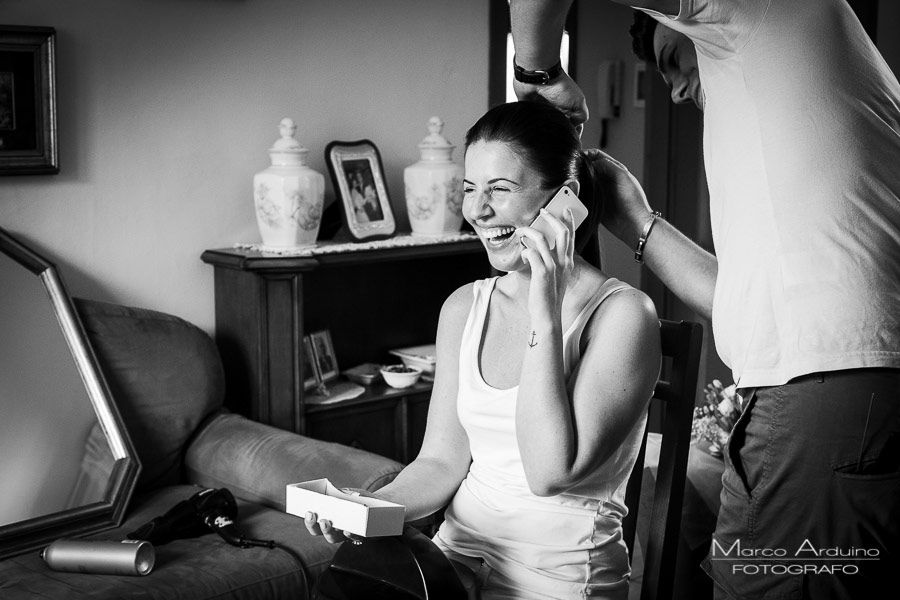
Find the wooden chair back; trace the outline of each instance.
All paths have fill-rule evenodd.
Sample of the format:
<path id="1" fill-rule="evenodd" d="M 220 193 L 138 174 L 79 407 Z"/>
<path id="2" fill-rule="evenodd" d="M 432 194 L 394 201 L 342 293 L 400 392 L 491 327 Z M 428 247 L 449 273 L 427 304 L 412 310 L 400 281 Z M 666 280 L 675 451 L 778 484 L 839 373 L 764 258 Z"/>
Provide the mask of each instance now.
<path id="1" fill-rule="evenodd" d="M 640 600 L 668 599 L 672 598 L 688 455 L 696 396 L 703 328 L 699 323 L 684 321 L 678 322 L 660 319 L 662 353 L 664 361 L 660 377 L 655 387 L 649 415 L 637 461 L 627 484 L 626 493 L 627 516 L 623 521 L 624 538 L 629 551 L 629 556 L 633 557 L 642 485 L 648 432 L 655 431 L 661 432 L 661 448 L 654 489 L 648 491 L 653 497 L 647 538 L 641 545 L 644 563 Z"/>

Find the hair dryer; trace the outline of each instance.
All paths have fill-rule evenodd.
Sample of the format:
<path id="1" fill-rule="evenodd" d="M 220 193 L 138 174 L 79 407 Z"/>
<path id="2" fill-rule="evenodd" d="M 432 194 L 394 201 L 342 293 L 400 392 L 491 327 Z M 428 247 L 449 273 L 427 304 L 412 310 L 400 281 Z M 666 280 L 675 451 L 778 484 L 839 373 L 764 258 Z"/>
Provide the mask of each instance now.
<path id="1" fill-rule="evenodd" d="M 148 541 L 155 546 L 165 544 L 176 539 L 197 537 L 211 531 L 216 531 L 227 543 L 243 548 L 253 546 L 274 547 L 274 542 L 249 539 L 245 538 L 237 529 L 233 521 L 237 516 L 237 503 L 231 492 L 225 488 L 215 489 L 209 488 L 200 491 L 189 499 L 181 501 L 163 515 L 152 520 L 127 535 L 128 539 Z"/>

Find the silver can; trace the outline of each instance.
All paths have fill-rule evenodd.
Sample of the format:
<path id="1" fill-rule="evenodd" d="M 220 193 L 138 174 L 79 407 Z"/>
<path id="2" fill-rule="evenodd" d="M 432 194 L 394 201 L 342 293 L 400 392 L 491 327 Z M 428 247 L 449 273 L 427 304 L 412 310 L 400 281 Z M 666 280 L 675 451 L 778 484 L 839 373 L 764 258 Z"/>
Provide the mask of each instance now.
<path id="1" fill-rule="evenodd" d="M 105 574 L 143 576 L 150 573 L 155 563 L 155 550 L 150 542 L 138 540 L 111 541 L 91 540 L 58 540 L 53 542 L 42 551 L 41 556 L 51 569 L 58 571 Z"/>

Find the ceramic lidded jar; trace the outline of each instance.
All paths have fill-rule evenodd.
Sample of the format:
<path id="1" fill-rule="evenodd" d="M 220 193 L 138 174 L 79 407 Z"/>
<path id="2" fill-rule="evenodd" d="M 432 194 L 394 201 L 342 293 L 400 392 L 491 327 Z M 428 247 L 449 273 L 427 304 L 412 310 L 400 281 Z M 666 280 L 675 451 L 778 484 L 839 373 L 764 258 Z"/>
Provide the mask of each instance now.
<path id="1" fill-rule="evenodd" d="M 255 209 L 263 246 L 277 248 L 290 248 L 314 245 L 318 235 L 323 209 L 325 184 L 323 175 L 306 165 L 308 151 L 295 139 L 296 125 L 291 118 L 283 118 L 279 127 L 280 137 L 269 150 L 271 166 L 255 175 L 253 180 Z"/>
<path id="2" fill-rule="evenodd" d="M 418 146 L 420 153 L 420 160 L 404 170 L 405 193 L 410 226 L 414 235 L 429 236 L 440 236 L 459 232 L 462 222 L 462 184 L 464 173 L 463 167 L 453 162 L 452 157 L 453 145 L 442 135 L 443 121 L 438 117 L 432 117 L 428 122 L 429 133 Z"/>

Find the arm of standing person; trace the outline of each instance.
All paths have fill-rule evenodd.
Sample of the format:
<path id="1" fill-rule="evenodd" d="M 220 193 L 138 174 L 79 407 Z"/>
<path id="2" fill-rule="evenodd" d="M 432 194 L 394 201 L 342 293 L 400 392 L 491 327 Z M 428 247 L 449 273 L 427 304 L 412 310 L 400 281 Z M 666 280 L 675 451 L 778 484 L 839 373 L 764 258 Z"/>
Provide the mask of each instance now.
<path id="1" fill-rule="evenodd" d="M 643 261 L 665 285 L 692 309 L 707 319 L 712 319 L 712 308 L 718 268 L 716 257 L 700 247 L 662 218 L 658 218 L 653 222 L 643 248 Z M 604 211 L 600 222 L 631 249 L 636 249 L 640 237 L 653 215 L 642 188 L 625 166 L 601 150 L 592 149 L 585 151 L 595 168 L 598 191 L 604 198 Z"/>
<path id="2" fill-rule="evenodd" d="M 457 417 L 456 402 L 458 387 L 458 359 L 462 334 L 473 299 L 472 283 L 458 289 L 446 300 L 442 308 L 437 332 L 436 349 L 437 356 L 435 377 L 422 448 L 414 461 L 404 468 L 391 483 L 368 495 L 406 506 L 405 521 L 413 521 L 430 515 L 448 504 L 466 475 L 471 461 L 468 438 Z M 307 530 L 314 535 L 323 535 L 328 542 L 337 543 L 347 540 L 344 532 L 334 529 L 328 520 L 318 521 L 316 514 L 306 519 Z"/>
<path id="3" fill-rule="evenodd" d="M 543 211 L 545 217 L 557 233 L 556 250 L 551 250 L 543 237 L 526 228 L 518 230 L 530 240 L 523 256 L 531 267 L 528 307 L 532 333 L 523 361 L 517 399 L 516 424 L 517 440 L 529 488 L 537 495 L 547 496 L 559 494 L 576 485 L 614 455 L 644 413 L 659 373 L 660 359 L 659 323 L 652 302 L 639 290 L 621 291 L 607 298 L 592 314 L 581 338 L 583 356 L 566 381 L 564 376 L 561 308 L 566 286 L 573 270 L 573 235 L 571 231 L 571 213 L 562 221 Z"/>
<path id="4" fill-rule="evenodd" d="M 510 0 L 510 21 L 515 51 L 515 63 L 526 71 L 549 70 L 559 61 L 559 51 L 567 14 L 573 0 Z M 513 84 L 516 95 L 521 100 L 543 99 L 563 111 L 580 130 L 590 116 L 583 91 L 565 72 L 546 84 L 531 84 L 515 80 Z M 612 0 L 619 4 L 655 10 L 663 14 L 678 15 L 680 0 Z"/>
<path id="5" fill-rule="evenodd" d="M 510 21 L 515 51 L 515 64 L 527 71 L 546 71 L 555 66 L 560 59 L 559 53 L 566 17 L 573 0 L 511 0 L 510 5 Z M 544 100 L 562 110 L 579 129 L 588 118 L 588 109 L 582 89 L 564 72 L 546 84 L 530 84 L 514 79 L 513 84 L 516 95 L 521 100 Z"/>

